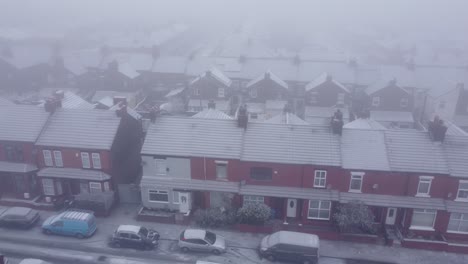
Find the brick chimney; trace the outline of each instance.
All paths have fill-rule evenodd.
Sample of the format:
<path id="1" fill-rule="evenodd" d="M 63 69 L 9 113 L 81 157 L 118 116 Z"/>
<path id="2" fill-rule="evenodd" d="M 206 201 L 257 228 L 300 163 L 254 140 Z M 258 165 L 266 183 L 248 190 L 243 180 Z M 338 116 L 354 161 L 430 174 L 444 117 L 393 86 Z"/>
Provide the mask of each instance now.
<path id="1" fill-rule="evenodd" d="M 64 99 L 64 91 L 62 90 L 56 90 L 53 95 L 55 99 L 60 100 Z"/>
<path id="2" fill-rule="evenodd" d="M 61 100 L 56 98 L 48 98 L 45 103 L 44 105 L 45 111 L 50 113 L 54 113 L 57 108 L 61 108 L 62 107 Z"/>
<path id="3" fill-rule="evenodd" d="M 238 112 L 237 119 L 238 117 L 238 127 L 246 129 L 247 127 L 248 122 L 247 107 L 246 105 L 243 105 L 239 107 Z"/>
<path id="4" fill-rule="evenodd" d="M 439 118 L 439 116 L 435 116 L 433 121 L 430 121 L 428 127 L 429 135 L 432 140 L 436 142 L 443 142 L 445 138 L 446 132 L 448 128 L 444 123 L 442 119 Z"/>
<path id="5" fill-rule="evenodd" d="M 271 75 L 270 72 L 265 72 L 264 77 L 264 79 L 268 79 L 267 80 L 271 79 Z"/>
<path id="6" fill-rule="evenodd" d="M 337 109 L 331 119 L 331 127 L 333 134 L 337 134 L 341 136 L 344 123 L 343 120 L 343 115 L 340 109 Z"/>
<path id="7" fill-rule="evenodd" d="M 127 114 L 127 105 L 123 102 L 119 102 L 119 104 L 120 108 L 116 110 L 116 114 L 117 116 L 122 118 L 123 117 Z"/>

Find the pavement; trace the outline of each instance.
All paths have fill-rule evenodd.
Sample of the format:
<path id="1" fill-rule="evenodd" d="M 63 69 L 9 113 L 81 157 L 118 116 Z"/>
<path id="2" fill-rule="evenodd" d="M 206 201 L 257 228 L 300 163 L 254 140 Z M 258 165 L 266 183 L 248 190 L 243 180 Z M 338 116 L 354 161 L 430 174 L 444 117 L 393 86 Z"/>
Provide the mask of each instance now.
<path id="1" fill-rule="evenodd" d="M 51 248 L 73 249 L 91 253 L 134 258 L 151 259 L 157 259 L 165 263 L 193 263 L 197 260 L 211 261 L 224 264 L 247 263 L 269 263 L 268 261 L 259 259 L 256 250 L 264 234 L 246 233 L 223 229 L 213 229 L 214 232 L 225 237 L 229 248 L 227 253 L 220 256 L 216 256 L 201 254 L 184 254 L 179 251 L 177 245 L 177 239 L 181 232 L 189 226 L 136 221 L 136 216 L 140 205 L 121 205 L 108 217 L 101 217 L 97 218 L 98 231 L 92 238 L 80 240 L 75 238 L 56 236 L 47 236 L 42 233 L 39 225 L 30 230 L 24 231 L 1 229 L 0 236 L 0 242 L 21 244 L 26 242 L 33 245 Z M 341 241 L 321 240 L 321 246 L 320 251 L 323 258 L 319 263 L 352 263 L 348 260 L 356 260 L 356 263 L 365 263 L 369 261 L 373 263 L 424 264 L 439 264 L 443 263 L 464 264 L 468 263 L 468 255 L 434 251 L 411 249 Z M 120 224 L 127 224 L 142 225 L 157 230 L 161 236 L 161 242 L 159 248 L 153 251 L 141 251 L 130 249 L 118 249 L 109 248 L 107 244 L 108 238 Z M 45 219 L 56 212 L 41 211 L 41 220 Z M 341 262 L 345 258 L 349 262 Z"/>

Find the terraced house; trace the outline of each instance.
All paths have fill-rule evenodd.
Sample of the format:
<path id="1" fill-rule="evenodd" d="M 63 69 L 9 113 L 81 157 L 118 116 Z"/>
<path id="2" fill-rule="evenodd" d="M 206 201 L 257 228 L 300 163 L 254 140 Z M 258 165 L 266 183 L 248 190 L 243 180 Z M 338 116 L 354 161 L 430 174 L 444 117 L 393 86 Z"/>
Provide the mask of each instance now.
<path id="1" fill-rule="evenodd" d="M 464 134 L 453 134 L 452 129 L 428 131 L 388 129 L 372 119 L 358 119 L 345 125 L 341 131 L 330 127 L 290 121 L 292 114 L 286 113 L 290 118 L 273 118 L 279 122 L 260 123 L 247 121 L 240 116 L 238 120 L 213 118 L 217 115 L 208 115 L 212 118 L 168 117 L 158 117 L 150 127 L 142 149 L 143 171 L 141 190 L 143 206 L 150 209 L 170 209 L 188 215 L 198 208 L 220 207 L 224 208 L 239 207 L 246 203 L 265 203 L 272 208 L 274 216 L 281 224 L 275 228 L 316 233 L 325 238 L 346 238 L 334 230 L 333 216 L 338 205 L 359 201 L 369 206 L 374 216 L 376 225 L 380 226 L 388 240 L 410 247 L 421 247 L 466 252 L 467 246 L 463 243 L 468 237 L 468 205 L 467 201 L 468 137 Z"/>

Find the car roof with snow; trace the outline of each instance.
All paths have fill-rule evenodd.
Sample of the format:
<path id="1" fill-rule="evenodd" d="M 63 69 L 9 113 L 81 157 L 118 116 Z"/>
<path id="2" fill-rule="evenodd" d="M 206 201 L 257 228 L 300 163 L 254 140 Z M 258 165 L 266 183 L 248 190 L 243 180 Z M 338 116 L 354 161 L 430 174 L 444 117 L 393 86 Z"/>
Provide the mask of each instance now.
<path id="1" fill-rule="evenodd" d="M 206 232 L 206 230 L 196 229 L 186 229 L 184 232 L 184 238 L 187 239 L 201 239 L 205 238 Z"/>
<path id="2" fill-rule="evenodd" d="M 278 245 L 279 244 L 288 244 L 301 246 L 312 247 L 319 247 L 319 239 L 317 235 L 303 233 L 287 231 L 280 231 L 271 235 L 271 237 L 274 237 Z"/>
<path id="3" fill-rule="evenodd" d="M 142 226 L 128 225 L 120 225 L 117 230 L 119 232 L 123 232 L 138 233 L 140 231 L 141 227 Z"/>
<path id="4" fill-rule="evenodd" d="M 24 216 L 30 213 L 33 209 L 24 207 L 12 207 L 7 209 L 2 213 L 0 213 L 1 216 L 10 215 L 20 216 Z"/>

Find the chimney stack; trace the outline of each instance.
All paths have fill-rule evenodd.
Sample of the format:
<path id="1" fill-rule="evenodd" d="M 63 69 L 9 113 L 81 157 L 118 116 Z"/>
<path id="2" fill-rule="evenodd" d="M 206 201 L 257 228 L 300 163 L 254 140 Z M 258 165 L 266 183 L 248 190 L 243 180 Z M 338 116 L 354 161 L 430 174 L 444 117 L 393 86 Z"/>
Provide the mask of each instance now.
<path id="1" fill-rule="evenodd" d="M 264 77 L 264 78 L 268 80 L 269 79 L 271 79 L 271 75 L 270 72 L 265 72 Z"/>
<path id="2" fill-rule="evenodd" d="M 341 136 L 344 123 L 343 120 L 343 115 L 340 109 L 337 109 L 337 110 L 334 114 L 331 119 L 331 126 L 333 134 L 337 134 Z"/>
<path id="3" fill-rule="evenodd" d="M 50 113 L 54 113 L 56 109 L 61 107 L 62 106 L 61 101 L 60 99 L 54 98 L 48 98 L 45 103 L 44 105 L 45 111 Z"/>
<path id="4" fill-rule="evenodd" d="M 429 135 L 433 141 L 438 142 L 443 142 L 445 138 L 446 132 L 448 128 L 449 127 L 445 126 L 443 120 L 441 119 L 437 116 L 435 116 L 433 121 L 430 121 L 428 127 Z"/>
<path id="5" fill-rule="evenodd" d="M 121 102 L 119 104 L 120 108 L 116 110 L 116 114 L 117 116 L 122 118 L 123 117 L 124 117 L 127 112 L 127 105 L 125 103 Z"/>
<path id="6" fill-rule="evenodd" d="M 247 127 L 248 122 L 247 107 L 246 105 L 243 105 L 239 107 L 238 112 L 238 116 L 237 114 L 238 120 L 238 127 L 246 129 Z"/>
<path id="7" fill-rule="evenodd" d="M 327 74 L 326 79 L 327 82 L 331 82 L 333 78 L 332 77 L 330 74 Z"/>

